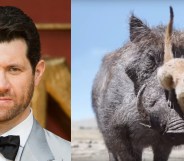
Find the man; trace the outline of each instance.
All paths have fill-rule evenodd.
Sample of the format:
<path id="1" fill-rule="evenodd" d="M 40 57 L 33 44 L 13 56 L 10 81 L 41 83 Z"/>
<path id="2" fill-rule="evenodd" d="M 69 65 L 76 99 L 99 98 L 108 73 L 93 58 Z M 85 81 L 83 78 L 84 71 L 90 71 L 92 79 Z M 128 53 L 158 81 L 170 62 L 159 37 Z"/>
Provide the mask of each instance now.
<path id="1" fill-rule="evenodd" d="M 40 44 L 39 35 L 34 23 L 24 12 L 17 8 L 8 6 L 4 7 L 0 6 L 0 11 L 0 136 L 0 161 L 12 160 L 19 161 L 49 161 L 53 160 L 58 161 L 67 161 L 71 160 L 71 154 L 70 143 L 48 131 L 40 127 L 40 126 L 34 118 L 30 106 L 30 102 L 33 94 L 34 88 L 39 82 L 44 71 L 45 65 L 44 61 L 40 59 Z"/>

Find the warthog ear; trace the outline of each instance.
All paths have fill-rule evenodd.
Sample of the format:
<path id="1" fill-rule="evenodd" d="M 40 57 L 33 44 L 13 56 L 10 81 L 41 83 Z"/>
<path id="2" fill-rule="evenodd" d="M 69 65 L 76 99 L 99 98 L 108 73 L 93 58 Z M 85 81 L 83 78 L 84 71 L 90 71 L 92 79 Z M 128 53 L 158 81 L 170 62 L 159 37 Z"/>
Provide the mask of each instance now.
<path id="1" fill-rule="evenodd" d="M 150 31 L 151 31 L 149 27 L 146 25 L 139 19 L 132 14 L 132 16 L 130 18 L 130 23 L 129 21 L 130 29 L 130 40 L 133 42 L 139 42 L 143 37 L 148 36 L 149 33 L 150 35 Z"/>

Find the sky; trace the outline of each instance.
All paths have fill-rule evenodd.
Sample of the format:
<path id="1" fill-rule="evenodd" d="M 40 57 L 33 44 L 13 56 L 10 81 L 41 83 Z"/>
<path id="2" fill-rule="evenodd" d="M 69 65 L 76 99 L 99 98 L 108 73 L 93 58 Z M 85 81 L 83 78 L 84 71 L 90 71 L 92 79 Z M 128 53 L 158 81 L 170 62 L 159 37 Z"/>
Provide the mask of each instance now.
<path id="1" fill-rule="evenodd" d="M 91 104 L 91 93 L 93 81 L 101 63 L 101 61 L 104 55 L 117 49 L 123 46 L 129 39 L 129 18 L 132 13 L 139 18 L 149 26 L 151 27 L 156 26 L 160 24 L 167 25 L 169 18 L 169 6 L 172 6 L 174 11 L 174 27 L 177 29 L 184 29 L 184 1 L 178 0 L 113 0 L 72 0 L 72 43 L 71 47 L 72 51 L 72 99 L 71 103 L 72 111 L 72 120 L 83 120 L 95 117 Z"/>

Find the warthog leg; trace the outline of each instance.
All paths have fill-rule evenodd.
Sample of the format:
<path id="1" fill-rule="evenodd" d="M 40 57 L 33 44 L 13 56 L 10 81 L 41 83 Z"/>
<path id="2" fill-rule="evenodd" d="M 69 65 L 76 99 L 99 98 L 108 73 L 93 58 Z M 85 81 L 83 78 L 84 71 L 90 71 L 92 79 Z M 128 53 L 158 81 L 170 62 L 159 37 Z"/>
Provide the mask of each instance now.
<path id="1" fill-rule="evenodd" d="M 154 155 L 154 161 L 168 161 L 169 155 L 172 149 L 172 146 L 163 144 L 161 141 L 159 145 L 157 144 L 154 146 L 152 146 L 153 151 Z"/>

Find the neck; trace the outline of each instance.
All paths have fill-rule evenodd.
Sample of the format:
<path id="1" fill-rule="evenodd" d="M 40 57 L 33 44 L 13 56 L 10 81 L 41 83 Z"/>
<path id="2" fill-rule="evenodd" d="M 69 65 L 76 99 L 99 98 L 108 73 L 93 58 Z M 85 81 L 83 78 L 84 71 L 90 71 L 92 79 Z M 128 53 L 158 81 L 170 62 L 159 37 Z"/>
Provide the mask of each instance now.
<path id="1" fill-rule="evenodd" d="M 4 134 L 5 133 L 19 124 L 23 121 L 29 116 L 30 112 L 30 108 L 28 106 L 25 110 L 14 118 L 10 120 L 2 122 L 0 122 L 0 135 Z"/>

